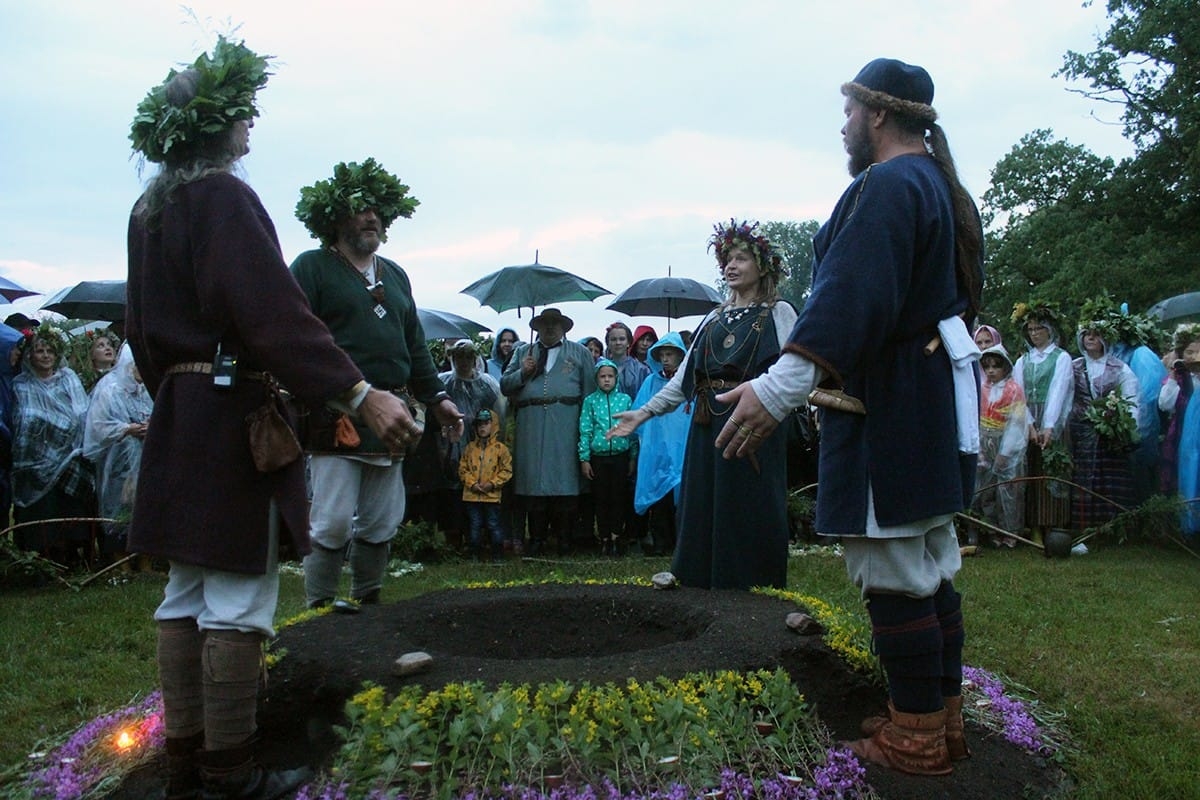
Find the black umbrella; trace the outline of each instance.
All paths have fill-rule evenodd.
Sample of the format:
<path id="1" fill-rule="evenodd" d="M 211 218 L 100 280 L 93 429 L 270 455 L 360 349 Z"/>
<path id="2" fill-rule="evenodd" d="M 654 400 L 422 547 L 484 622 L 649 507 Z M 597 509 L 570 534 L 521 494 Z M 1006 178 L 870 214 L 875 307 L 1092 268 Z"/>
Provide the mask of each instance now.
<path id="1" fill-rule="evenodd" d="M 477 334 L 491 331 L 487 327 L 461 316 L 452 313 L 423 308 L 418 308 L 418 315 L 425 333 L 426 339 L 468 339 Z"/>
<path id="2" fill-rule="evenodd" d="M 522 307 L 544 306 L 553 303 L 575 301 L 590 301 L 601 295 L 612 294 L 609 290 L 569 272 L 552 266 L 539 264 L 535 250 L 535 262 L 529 265 L 507 266 L 476 281 L 460 291 L 499 312 L 511 309 L 518 309 L 518 317 Z"/>
<path id="3" fill-rule="evenodd" d="M 106 281 L 84 281 L 72 287 L 59 291 L 48 299 L 41 308 L 59 313 L 71 319 L 98 320 L 113 322 L 125 320 L 126 280 L 108 280 Z"/>
<path id="4" fill-rule="evenodd" d="M 1147 315 L 1165 322 L 1181 318 L 1200 315 L 1200 291 L 1177 295 L 1158 302 L 1148 310 Z"/>
<path id="5" fill-rule="evenodd" d="M 622 292 L 607 308 L 631 316 L 654 316 L 672 319 L 704 314 L 722 302 L 720 296 L 714 288 L 689 278 L 669 277 L 661 277 L 639 280 Z"/>
<path id="6" fill-rule="evenodd" d="M 0 296 L 10 303 L 20 298 L 37 294 L 39 293 L 22 287 L 4 277 L 0 276 Z"/>

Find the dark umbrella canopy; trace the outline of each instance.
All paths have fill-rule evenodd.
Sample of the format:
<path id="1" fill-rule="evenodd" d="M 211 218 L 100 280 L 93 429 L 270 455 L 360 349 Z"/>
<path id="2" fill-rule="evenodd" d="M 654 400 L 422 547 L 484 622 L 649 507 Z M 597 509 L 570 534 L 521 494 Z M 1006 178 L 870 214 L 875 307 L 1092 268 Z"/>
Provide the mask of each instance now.
<path id="1" fill-rule="evenodd" d="M 671 319 L 704 314 L 722 302 L 720 296 L 714 288 L 689 278 L 669 277 L 641 279 L 623 291 L 607 308 L 631 316 L 653 316 Z"/>
<path id="2" fill-rule="evenodd" d="M 1157 303 L 1148 310 L 1147 315 L 1165 322 L 1187 317 L 1200 316 L 1200 291 L 1181 294 L 1168 298 Z"/>
<path id="3" fill-rule="evenodd" d="M 438 339 L 457 339 L 470 338 L 477 334 L 491 331 L 487 327 L 464 317 L 448 312 L 423 308 L 419 308 L 417 312 L 427 340 Z"/>
<path id="4" fill-rule="evenodd" d="M 101 320 L 112 322 L 121 321 L 125 319 L 126 289 L 126 280 L 109 280 L 107 281 L 84 281 L 74 286 L 60 291 L 52 296 L 42 305 L 42 309 L 54 311 L 72 319 Z"/>
<path id="5" fill-rule="evenodd" d="M 559 302 L 590 301 L 601 295 L 612 294 L 609 290 L 569 272 L 552 266 L 539 264 L 535 254 L 535 262 L 529 265 L 507 266 L 476 281 L 460 292 L 499 312 L 514 309 L 526 307 L 533 308 Z"/>
<path id="6" fill-rule="evenodd" d="M 10 303 L 20 298 L 37 294 L 38 292 L 26 289 L 11 281 L 4 277 L 0 276 L 0 296 Z"/>

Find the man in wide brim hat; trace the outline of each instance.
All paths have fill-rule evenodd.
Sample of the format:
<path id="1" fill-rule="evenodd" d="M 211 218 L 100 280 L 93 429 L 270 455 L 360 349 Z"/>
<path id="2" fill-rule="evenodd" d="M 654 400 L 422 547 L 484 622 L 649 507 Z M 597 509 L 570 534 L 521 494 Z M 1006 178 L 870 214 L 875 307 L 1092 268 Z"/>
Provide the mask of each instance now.
<path id="1" fill-rule="evenodd" d="M 574 322 L 571 318 L 564 315 L 558 308 L 545 308 L 542 313 L 532 318 L 530 322 L 530 328 L 540 335 L 544 333 L 543 329 L 547 324 L 557 323 L 561 325 L 563 335 L 568 332 L 574 327 Z"/>
<path id="2" fill-rule="evenodd" d="M 556 308 L 547 308 L 530 320 L 530 327 L 538 334 L 536 342 L 516 347 L 500 382 L 501 392 L 514 403 L 517 410 L 514 455 L 514 489 L 529 514 L 530 554 L 540 553 L 548 539 L 556 539 L 560 553 L 571 548 L 572 522 L 580 489 L 580 470 L 577 451 L 579 418 L 582 399 L 595 389 L 592 354 L 585 346 L 564 337 L 575 323 Z"/>

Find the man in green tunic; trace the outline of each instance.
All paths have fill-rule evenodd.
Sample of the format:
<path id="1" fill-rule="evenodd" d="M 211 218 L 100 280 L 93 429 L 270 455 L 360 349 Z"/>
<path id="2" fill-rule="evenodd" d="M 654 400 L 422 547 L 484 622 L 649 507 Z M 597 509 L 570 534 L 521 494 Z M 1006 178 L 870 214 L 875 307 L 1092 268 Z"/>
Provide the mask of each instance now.
<path id="1" fill-rule="evenodd" d="M 419 201 L 407 196 L 408 188 L 371 158 L 362 163 L 337 164 L 332 178 L 302 189 L 296 215 L 324 246 L 298 255 L 291 268 L 315 313 L 329 328 L 335 340 L 373 386 L 415 398 L 428 405 L 448 436 L 457 438 L 463 431 L 462 415 L 445 392 L 428 349 L 406 273 L 398 264 L 375 254 L 390 225 L 398 216 L 410 217 Z M 327 431 L 332 435 L 309 437 L 311 493 L 310 530 L 313 550 L 304 560 L 306 602 L 312 608 L 332 603 L 348 545 L 351 570 L 351 598 L 362 603 L 378 603 L 390 545 L 404 516 L 406 496 L 402 473 L 402 457 L 358 421 L 351 434 L 347 419 L 330 426 L 314 426 L 314 432 Z"/>

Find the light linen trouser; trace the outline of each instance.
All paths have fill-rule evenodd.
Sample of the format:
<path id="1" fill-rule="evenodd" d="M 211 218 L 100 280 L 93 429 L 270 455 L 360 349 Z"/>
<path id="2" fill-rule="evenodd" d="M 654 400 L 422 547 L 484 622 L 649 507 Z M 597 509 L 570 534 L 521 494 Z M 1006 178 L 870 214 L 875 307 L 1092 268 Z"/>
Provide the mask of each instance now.
<path id="1" fill-rule="evenodd" d="M 354 543 L 350 559 L 352 571 L 351 597 L 359 598 L 379 588 L 387 561 L 387 544 L 393 538 L 404 517 L 406 500 L 401 461 L 379 466 L 348 457 L 313 455 L 309 465 L 312 494 L 309 528 L 314 550 L 304 560 L 306 599 L 310 605 L 332 599 L 337 594 L 338 580 L 347 544 Z"/>

